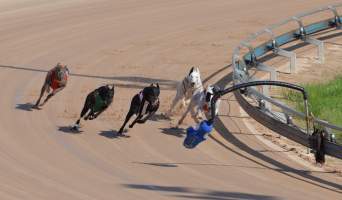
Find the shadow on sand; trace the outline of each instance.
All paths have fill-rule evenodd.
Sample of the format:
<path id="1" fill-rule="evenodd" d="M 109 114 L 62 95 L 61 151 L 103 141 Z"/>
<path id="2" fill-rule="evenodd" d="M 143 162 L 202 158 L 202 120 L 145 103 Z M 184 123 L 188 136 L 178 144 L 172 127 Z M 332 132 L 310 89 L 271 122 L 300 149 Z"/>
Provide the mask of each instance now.
<path id="1" fill-rule="evenodd" d="M 33 111 L 34 109 L 33 108 L 34 104 L 30 103 L 26 103 L 24 104 L 18 104 L 16 105 L 16 109 L 22 110 L 25 111 Z"/>
<path id="2" fill-rule="evenodd" d="M 247 200 L 251 199 L 256 200 L 276 200 L 280 199 L 279 197 L 266 195 L 254 194 L 250 193 L 232 192 L 223 191 L 215 190 L 205 190 L 197 188 L 186 187 L 174 186 L 162 186 L 158 185 L 140 184 L 123 184 L 122 186 L 126 188 L 137 190 L 141 190 L 158 192 L 164 194 L 165 196 L 172 197 L 188 199 L 195 199 L 218 200 L 232 200 L 234 199 Z"/>
<path id="3" fill-rule="evenodd" d="M 109 139 L 124 138 L 128 138 L 131 136 L 125 135 L 126 136 L 118 135 L 118 131 L 114 130 L 105 130 L 107 131 L 102 131 L 98 134 L 101 136 L 105 137 Z M 125 130 L 124 133 L 128 131 L 126 130 Z"/>
<path id="4" fill-rule="evenodd" d="M 60 126 L 59 128 L 58 126 L 58 131 L 65 133 L 74 134 L 79 134 L 83 132 L 84 131 L 79 130 L 79 131 L 72 130 L 70 126 Z"/>
<path id="5" fill-rule="evenodd" d="M 161 132 L 167 135 L 169 135 L 179 137 L 181 138 L 185 136 L 186 134 L 186 130 L 182 128 L 160 128 Z"/>
<path id="6" fill-rule="evenodd" d="M 159 113 L 157 114 L 158 113 L 154 114 L 155 115 L 151 116 L 149 120 L 154 121 L 169 120 L 163 113 Z"/>

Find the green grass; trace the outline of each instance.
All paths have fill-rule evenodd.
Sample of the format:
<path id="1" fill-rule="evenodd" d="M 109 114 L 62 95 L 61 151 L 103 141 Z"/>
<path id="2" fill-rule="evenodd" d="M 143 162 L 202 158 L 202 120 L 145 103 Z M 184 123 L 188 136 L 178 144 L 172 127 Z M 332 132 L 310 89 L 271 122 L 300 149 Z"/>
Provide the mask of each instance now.
<path id="1" fill-rule="evenodd" d="M 329 122 L 336 125 L 342 126 L 342 76 L 337 76 L 334 80 L 321 84 L 309 84 L 303 85 L 309 95 L 309 106 L 310 110 L 314 115 L 315 117 Z M 304 112 L 303 99 L 301 94 L 292 90 L 284 93 L 286 98 L 289 102 L 293 102 L 293 103 L 297 110 Z M 342 143 L 342 132 L 332 130 L 336 135 L 338 143 Z"/>

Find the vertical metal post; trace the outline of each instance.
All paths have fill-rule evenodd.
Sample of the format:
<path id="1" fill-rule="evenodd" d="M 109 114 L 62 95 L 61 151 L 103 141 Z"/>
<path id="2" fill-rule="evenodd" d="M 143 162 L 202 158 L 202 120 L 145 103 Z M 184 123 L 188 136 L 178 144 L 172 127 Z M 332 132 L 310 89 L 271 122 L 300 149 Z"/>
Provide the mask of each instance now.
<path id="1" fill-rule="evenodd" d="M 316 39 L 314 38 L 307 37 L 305 40 L 305 42 L 312 44 L 316 46 L 317 46 L 317 51 L 318 49 L 317 55 L 320 63 L 323 64 L 325 59 L 324 58 L 324 42 Z"/>
<path id="2" fill-rule="evenodd" d="M 309 113 L 308 102 L 306 97 L 304 97 L 304 102 L 306 117 L 306 132 L 308 137 L 310 137 L 309 122 Z M 310 148 L 308 146 L 307 150 L 307 154 L 311 153 L 310 152 Z"/>
<path id="3" fill-rule="evenodd" d="M 277 53 L 278 55 L 286 57 L 290 59 L 290 73 L 295 73 L 296 71 L 296 54 L 297 53 L 288 51 L 281 49 L 277 49 Z"/>

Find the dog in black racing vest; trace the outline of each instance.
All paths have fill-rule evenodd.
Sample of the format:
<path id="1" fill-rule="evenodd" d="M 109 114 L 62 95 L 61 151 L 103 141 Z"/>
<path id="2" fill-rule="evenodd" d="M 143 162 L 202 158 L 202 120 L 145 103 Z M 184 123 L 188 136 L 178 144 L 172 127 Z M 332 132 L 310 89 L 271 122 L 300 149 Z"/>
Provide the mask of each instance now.
<path id="1" fill-rule="evenodd" d="M 71 129 L 75 131 L 79 131 L 80 124 L 80 120 L 84 117 L 84 120 L 92 120 L 98 117 L 101 113 L 107 109 L 112 102 L 113 101 L 114 93 L 114 85 L 112 84 L 113 85 L 108 85 L 102 86 L 96 89 L 87 95 L 83 108 L 81 112 L 80 117 L 72 127 Z"/>
<path id="2" fill-rule="evenodd" d="M 149 118 L 155 114 L 155 112 L 159 109 L 160 101 L 159 103 L 159 98 L 160 90 L 158 82 L 157 84 L 151 84 L 150 86 L 146 87 L 140 92 L 133 97 L 131 103 L 130 107 L 123 124 L 118 132 L 118 135 L 123 136 L 123 133 L 125 126 L 132 116 L 135 115 L 137 116 L 133 122 L 129 125 L 129 128 L 133 128 L 133 126 L 137 123 L 145 123 Z"/>

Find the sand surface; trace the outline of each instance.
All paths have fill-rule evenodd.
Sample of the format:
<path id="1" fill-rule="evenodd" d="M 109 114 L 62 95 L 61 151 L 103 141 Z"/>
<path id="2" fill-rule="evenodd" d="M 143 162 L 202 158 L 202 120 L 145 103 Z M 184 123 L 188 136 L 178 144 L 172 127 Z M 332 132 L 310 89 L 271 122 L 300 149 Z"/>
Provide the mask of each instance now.
<path id="1" fill-rule="evenodd" d="M 120 126 L 128 108 L 130 98 L 143 87 L 153 82 L 159 82 L 162 88 L 161 97 L 161 112 L 166 111 L 174 94 L 175 85 L 193 65 L 200 67 L 203 79 L 207 80 L 205 84 L 213 83 L 230 73 L 231 54 L 234 47 L 249 34 L 297 13 L 339 1 L 321 0 L 282 1 L 266 0 L 151 0 L 147 1 L 137 0 L 0 0 L 0 79 L 2 83 L 0 103 L 0 199 L 30 199 L 34 200 L 59 199 L 87 200 L 100 199 L 206 199 L 215 200 L 240 199 L 340 199 L 342 195 L 341 178 L 319 170 L 313 171 L 294 161 L 284 152 L 269 147 L 256 138 L 254 133 L 243 124 L 237 103 L 227 95 L 223 105 L 218 131 L 213 133 L 213 137 L 192 151 L 182 147 L 183 136 L 181 131 L 170 130 L 170 121 L 159 120 L 140 125 L 129 131 L 130 138 L 116 138 L 112 135 Z M 67 127 L 75 121 L 81 109 L 86 95 L 101 84 L 116 83 L 116 92 L 113 105 L 96 120 L 84 123 L 82 134 L 68 134 Z M 72 73 L 67 88 L 50 101 L 41 111 L 29 111 L 29 107 L 37 98 L 46 72 L 59 61 L 69 65 Z M 189 118 L 183 128 L 192 123 Z"/>

